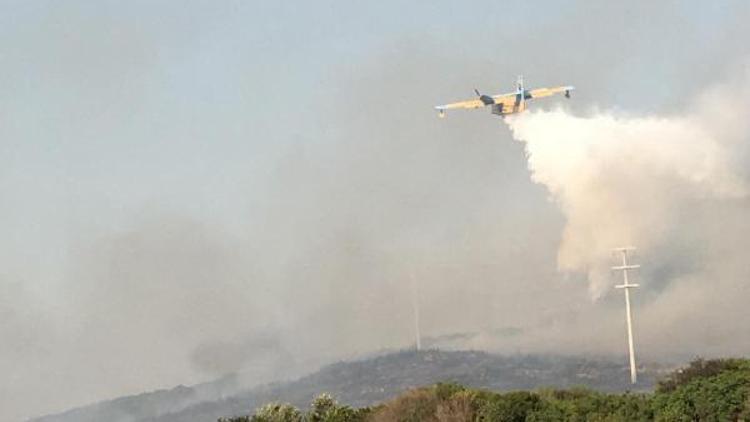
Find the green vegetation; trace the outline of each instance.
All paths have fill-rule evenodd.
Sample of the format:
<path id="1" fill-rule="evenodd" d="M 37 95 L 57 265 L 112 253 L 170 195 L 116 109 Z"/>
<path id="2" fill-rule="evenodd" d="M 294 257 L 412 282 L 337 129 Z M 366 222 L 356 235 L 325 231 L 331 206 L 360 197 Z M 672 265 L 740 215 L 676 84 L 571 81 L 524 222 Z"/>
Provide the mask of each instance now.
<path id="1" fill-rule="evenodd" d="M 257 410 L 255 414 L 251 416 L 244 416 L 232 418 L 221 418 L 218 422 L 363 422 L 367 420 L 367 416 L 371 413 L 371 408 L 354 409 L 348 406 L 340 405 L 331 395 L 324 393 L 314 399 L 307 413 L 303 413 L 293 406 L 289 404 L 273 403 L 267 404 Z"/>
<path id="2" fill-rule="evenodd" d="M 654 393 L 639 393 L 607 394 L 584 388 L 539 390 L 533 392 L 521 391 L 501 393 L 469 388 L 450 383 L 411 390 L 391 400 L 376 406 L 356 409 L 337 403 L 329 394 L 322 394 L 315 399 L 306 413 L 290 405 L 273 403 L 262 407 L 253 415 L 219 420 L 222 422 L 449 422 L 492 421 L 504 422 L 545 421 L 720 421 L 750 421 L 750 360 L 738 359 L 704 360 L 698 359 L 688 366 L 671 374 L 659 382 Z"/>

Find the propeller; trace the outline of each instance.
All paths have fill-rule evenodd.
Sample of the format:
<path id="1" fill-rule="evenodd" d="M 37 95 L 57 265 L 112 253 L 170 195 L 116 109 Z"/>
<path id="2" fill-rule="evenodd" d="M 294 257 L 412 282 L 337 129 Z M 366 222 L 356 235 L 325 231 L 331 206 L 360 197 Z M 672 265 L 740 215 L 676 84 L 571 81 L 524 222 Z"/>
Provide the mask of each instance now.
<path id="1" fill-rule="evenodd" d="M 490 96 L 481 94 L 476 87 L 474 90 L 477 95 L 484 105 L 488 105 L 493 104 L 495 103 L 494 99 Z"/>

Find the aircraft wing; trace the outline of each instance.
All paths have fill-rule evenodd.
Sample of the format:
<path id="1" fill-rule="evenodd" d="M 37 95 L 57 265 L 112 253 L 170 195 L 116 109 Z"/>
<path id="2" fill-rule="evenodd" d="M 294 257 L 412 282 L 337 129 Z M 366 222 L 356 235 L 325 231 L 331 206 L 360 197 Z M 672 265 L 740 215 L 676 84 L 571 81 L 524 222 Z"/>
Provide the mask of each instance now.
<path id="1" fill-rule="evenodd" d="M 543 88 L 535 89 L 528 91 L 528 92 L 532 98 L 538 98 L 551 96 L 557 94 L 564 94 L 569 97 L 569 92 L 575 89 L 573 86 L 559 86 L 561 87 L 547 88 Z"/>
<path id="2" fill-rule="evenodd" d="M 463 101 L 442 105 L 437 106 L 434 108 L 438 110 L 463 109 L 473 109 L 480 108 L 486 105 L 479 99 L 472 99 L 470 100 Z"/>

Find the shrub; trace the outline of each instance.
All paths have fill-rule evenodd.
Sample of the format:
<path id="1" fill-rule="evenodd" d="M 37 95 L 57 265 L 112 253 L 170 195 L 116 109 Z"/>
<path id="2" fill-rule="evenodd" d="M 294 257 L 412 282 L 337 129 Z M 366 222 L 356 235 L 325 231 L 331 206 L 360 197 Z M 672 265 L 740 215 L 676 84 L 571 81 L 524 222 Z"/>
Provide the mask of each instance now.
<path id="1" fill-rule="evenodd" d="M 311 408 L 307 416 L 307 420 L 310 422 L 321 422 L 326 420 L 326 418 L 330 413 L 334 412 L 338 405 L 337 401 L 328 393 L 322 393 L 315 398 L 311 404 Z"/>
<path id="2" fill-rule="evenodd" d="M 440 422 L 468 422 L 476 420 L 476 395 L 470 391 L 465 391 L 463 387 L 446 399 L 439 402 L 435 413 L 435 419 Z"/>
<path id="3" fill-rule="evenodd" d="M 541 405 L 541 399 L 536 393 L 526 392 L 513 392 L 495 396 L 486 401 L 479 411 L 478 420 L 482 421 L 513 422 L 524 422 L 528 414 L 540 409 Z"/>
<path id="4" fill-rule="evenodd" d="M 437 396 L 433 389 L 418 389 L 411 390 L 384 404 L 377 409 L 372 415 L 370 419 L 373 422 L 437 422 L 436 416 L 435 416 L 438 404 Z"/>
<path id="5" fill-rule="evenodd" d="M 303 422 L 303 417 L 300 411 L 295 407 L 289 404 L 271 403 L 260 407 L 250 419 L 251 422 Z"/>
<path id="6" fill-rule="evenodd" d="M 736 359 L 720 359 L 706 360 L 699 358 L 689 363 L 687 367 L 675 371 L 667 377 L 657 383 L 656 392 L 663 393 L 673 391 L 679 387 L 687 384 L 697 378 L 707 378 L 717 375 L 721 372 L 729 370 L 735 370 L 739 368 L 741 361 Z"/>
<path id="7" fill-rule="evenodd" d="M 438 383 L 432 388 L 438 400 L 447 400 L 455 394 L 462 391 L 466 390 L 465 387 L 455 383 L 450 382 L 446 383 Z"/>
<path id="8" fill-rule="evenodd" d="M 749 361 L 729 360 L 720 360 L 710 361 L 698 360 L 691 363 L 685 370 L 676 372 L 659 388 L 653 398 L 653 403 L 655 419 L 659 421 L 674 421 L 689 420 L 712 421 L 739 420 L 746 407 L 747 401 L 750 394 L 750 365 Z"/>
<path id="9" fill-rule="evenodd" d="M 323 393 L 315 398 L 311 404 L 311 408 L 305 417 L 306 422 L 357 422 L 364 421 L 365 417 L 369 414 L 369 408 L 353 409 L 348 406 L 339 405 L 337 401 L 329 394 Z"/>
<path id="10" fill-rule="evenodd" d="M 235 416 L 237 417 L 233 417 L 225 418 L 223 417 L 218 419 L 218 422 L 250 422 L 252 417 L 248 416 Z"/>

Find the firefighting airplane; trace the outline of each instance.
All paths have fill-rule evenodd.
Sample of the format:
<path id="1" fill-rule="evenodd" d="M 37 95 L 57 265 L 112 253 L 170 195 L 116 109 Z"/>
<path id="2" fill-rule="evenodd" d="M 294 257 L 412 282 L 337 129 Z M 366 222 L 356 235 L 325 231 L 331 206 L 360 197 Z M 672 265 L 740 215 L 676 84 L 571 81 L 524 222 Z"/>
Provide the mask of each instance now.
<path id="1" fill-rule="evenodd" d="M 570 92 L 575 89 L 573 86 L 563 86 L 551 88 L 541 88 L 530 90 L 524 89 L 523 82 L 523 77 L 519 76 L 517 80 L 517 88 L 515 92 L 490 96 L 482 93 L 475 89 L 478 98 L 444 105 L 436 106 L 440 117 L 445 117 L 446 111 L 453 109 L 476 109 L 481 107 L 490 106 L 492 114 L 503 116 L 524 111 L 526 108 L 526 100 L 550 96 L 557 94 L 564 94 L 566 98 L 570 98 Z"/>

